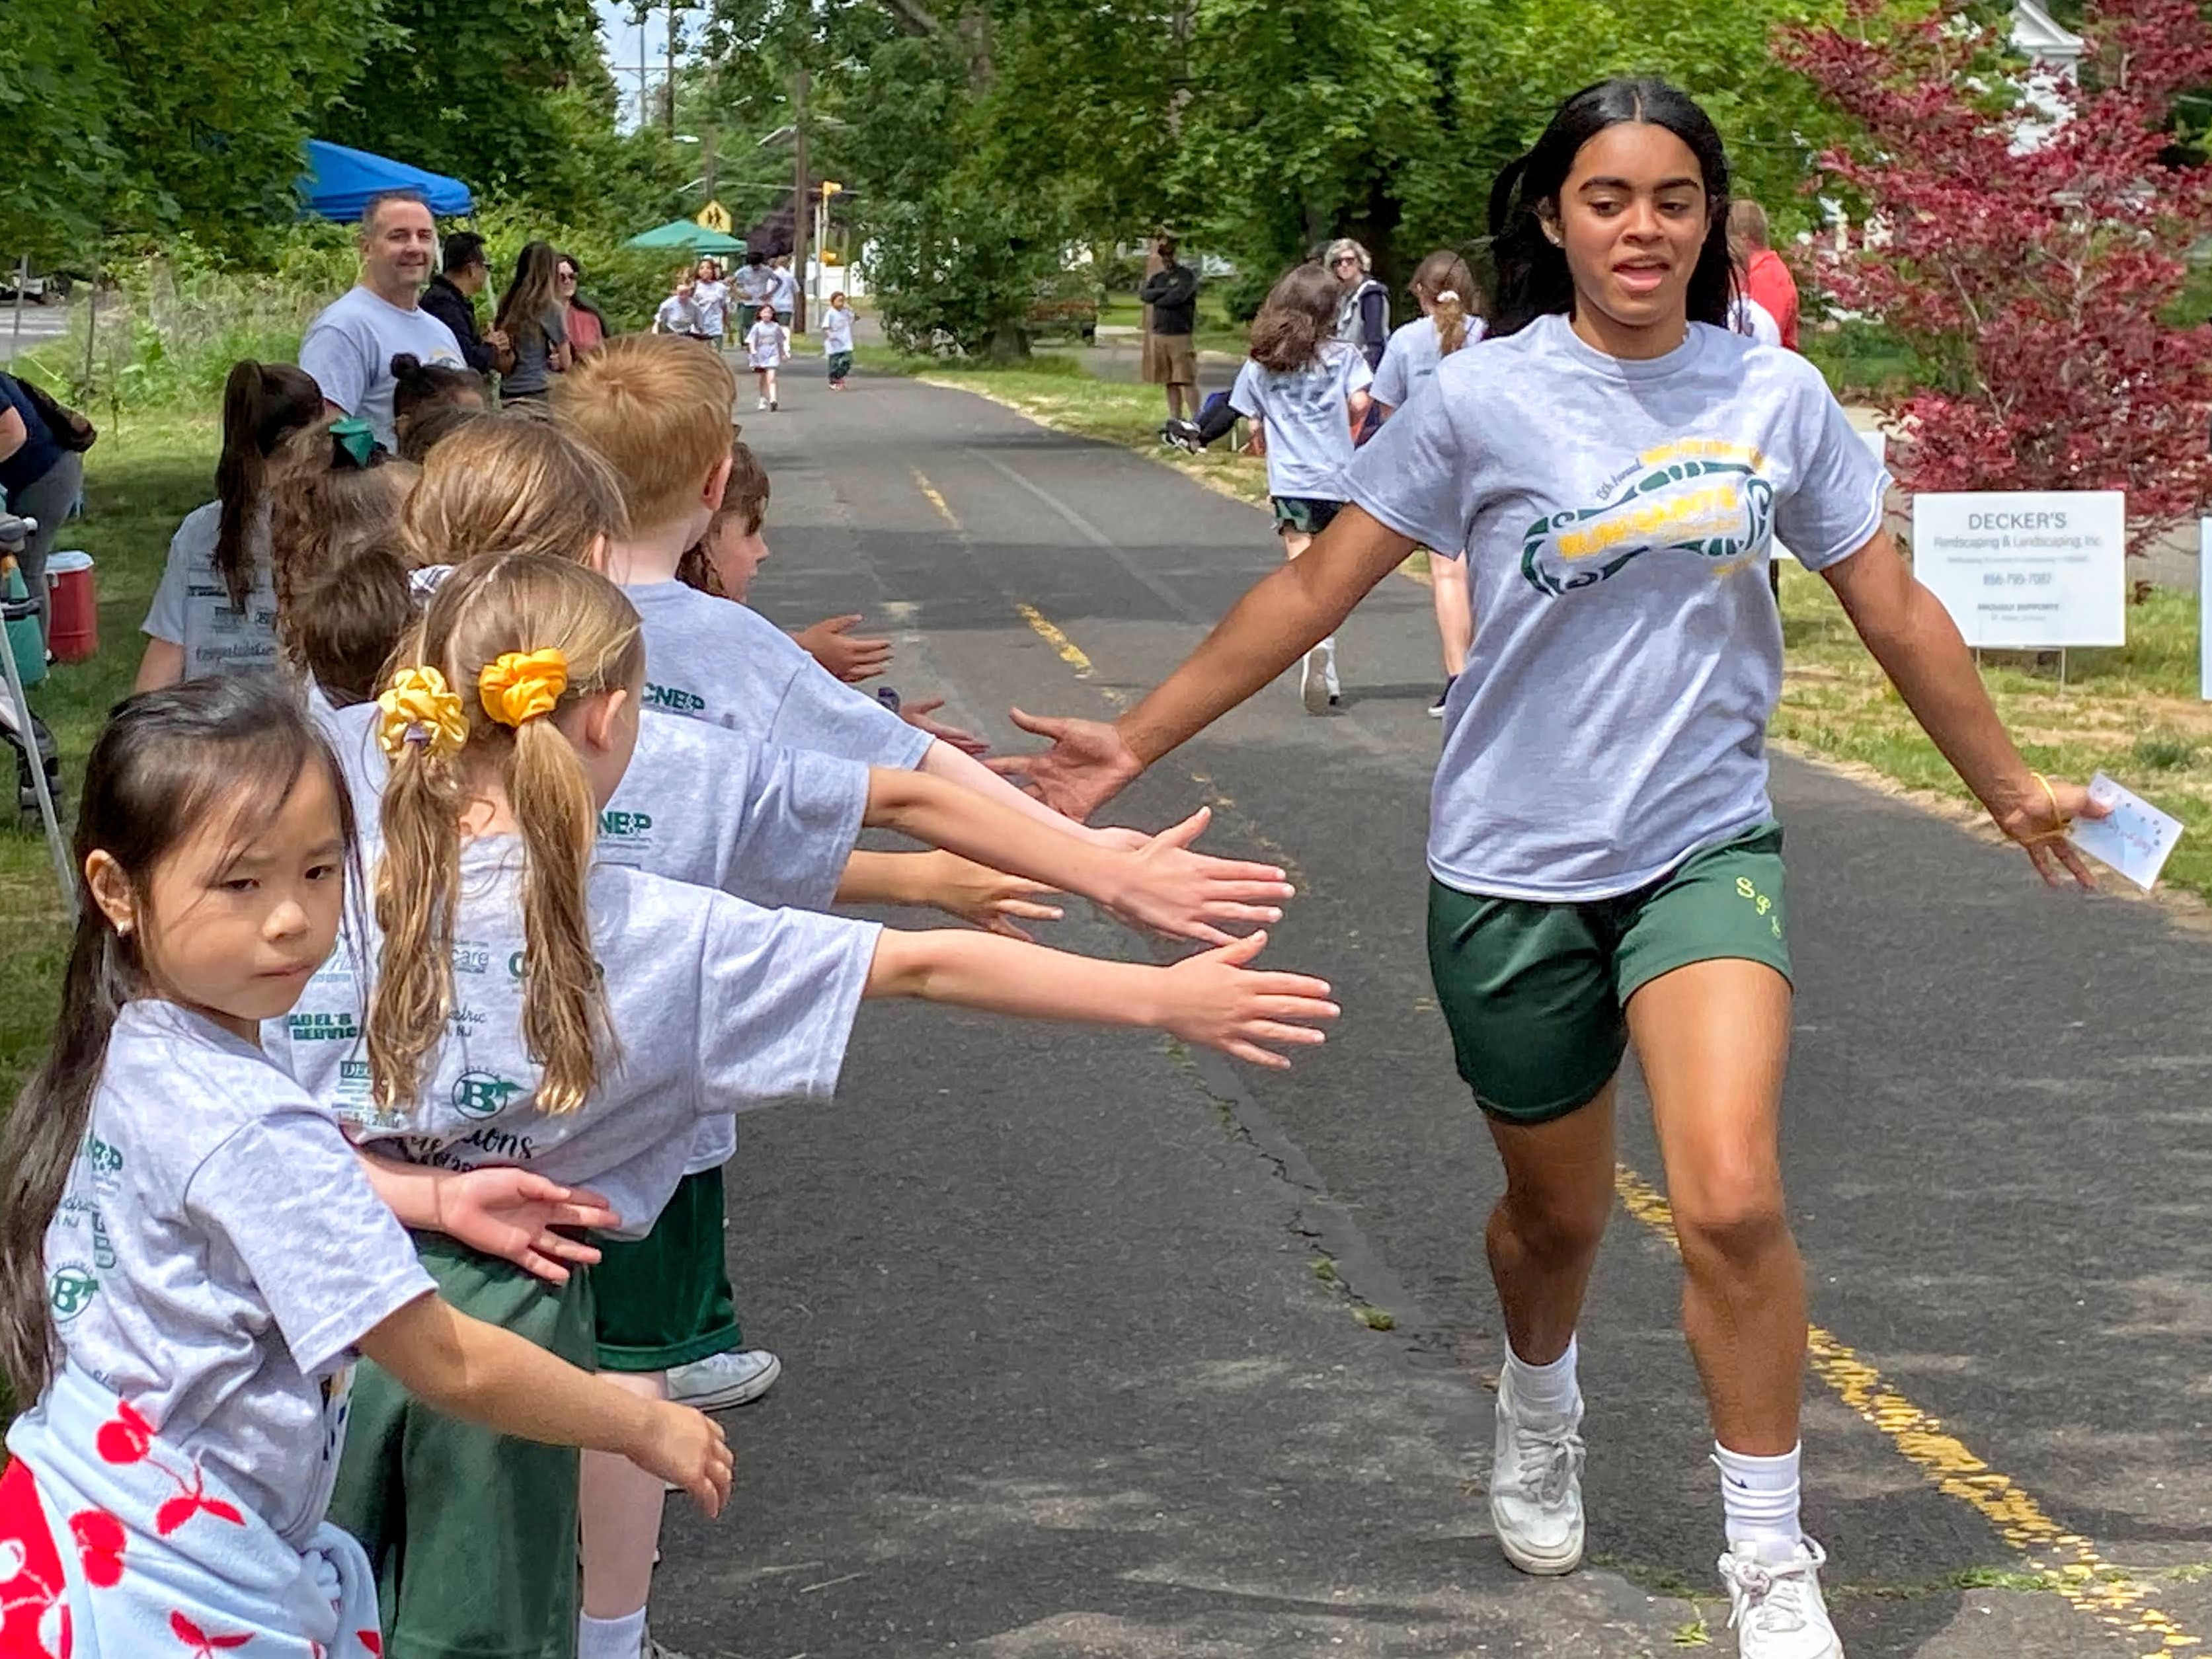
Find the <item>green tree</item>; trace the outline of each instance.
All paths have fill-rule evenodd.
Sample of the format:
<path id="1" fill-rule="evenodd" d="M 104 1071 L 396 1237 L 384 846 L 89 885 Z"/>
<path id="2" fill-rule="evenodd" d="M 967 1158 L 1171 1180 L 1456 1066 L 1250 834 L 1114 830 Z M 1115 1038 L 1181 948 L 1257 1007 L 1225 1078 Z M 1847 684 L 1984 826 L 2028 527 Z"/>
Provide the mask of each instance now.
<path id="1" fill-rule="evenodd" d="M 120 99 L 121 88 L 90 14 L 73 0 L 11 0 L 6 27 L 0 28 L 0 131 L 7 159 L 0 166 L 0 259 L 28 255 L 41 264 L 56 262 L 96 234 L 106 199 L 115 185 L 121 160 L 108 126 L 106 111 Z"/>

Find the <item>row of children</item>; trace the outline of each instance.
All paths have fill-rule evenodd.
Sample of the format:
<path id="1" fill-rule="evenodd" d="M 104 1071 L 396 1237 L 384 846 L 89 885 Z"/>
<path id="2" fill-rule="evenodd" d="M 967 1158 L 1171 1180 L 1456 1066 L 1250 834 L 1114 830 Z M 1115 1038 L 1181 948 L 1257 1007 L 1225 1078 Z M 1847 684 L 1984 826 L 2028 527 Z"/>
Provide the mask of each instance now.
<path id="1" fill-rule="evenodd" d="M 725 1263 L 723 1176 L 741 1110 L 834 1090 L 860 1001 L 896 996 L 1038 1018 L 1150 1027 L 1272 1066 L 1338 1012 L 1319 981 L 1249 968 L 1290 890 L 1279 870 L 1194 853 L 1204 813 L 1153 837 L 1066 820 L 828 671 L 741 600 L 763 546 L 756 502 L 732 503 L 734 377 L 720 356 L 683 339 L 619 339 L 562 378 L 551 416 L 411 407 L 402 460 L 352 422 L 325 422 L 286 368 L 243 364 L 228 396 L 221 497 L 181 530 L 140 692 L 114 712 L 88 763 L 76 846 L 82 903 L 52 1048 L 0 1139 L 0 1359 L 25 1411 L 0 1486 L 0 1656 L 167 1652 L 632 1658 L 657 1651 L 644 1623 L 666 1482 L 719 1510 L 733 1468 L 720 1427 L 667 1396 L 671 1369 L 741 1346 Z M 1085 896 L 1122 921 L 1207 947 L 1166 968 L 1048 951 L 1017 935 L 1042 887 Z M 933 902 L 995 929 L 904 932 L 828 913 L 849 902 Z M 854 850 L 871 825 L 942 849 L 894 855 Z"/>
<path id="2" fill-rule="evenodd" d="M 790 358 L 793 336 L 792 314 L 763 301 L 755 310 L 753 322 L 739 337 L 748 364 L 756 376 L 758 408 L 773 410 L 779 407 L 777 369 Z M 725 337 L 719 303 L 702 299 L 702 283 L 687 270 L 678 272 L 671 292 L 659 304 L 650 328 L 653 334 L 678 336 L 701 341 L 720 351 Z M 843 291 L 832 294 L 818 321 L 830 391 L 845 390 L 852 370 L 854 345 L 854 314 Z"/>

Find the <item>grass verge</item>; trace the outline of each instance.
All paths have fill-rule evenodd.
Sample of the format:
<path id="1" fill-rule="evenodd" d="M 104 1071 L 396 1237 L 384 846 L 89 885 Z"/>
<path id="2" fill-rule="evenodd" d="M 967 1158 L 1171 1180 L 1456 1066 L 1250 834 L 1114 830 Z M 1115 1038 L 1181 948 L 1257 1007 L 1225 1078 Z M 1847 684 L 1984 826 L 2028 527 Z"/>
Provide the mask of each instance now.
<path id="1" fill-rule="evenodd" d="M 2172 812 L 2189 828 L 2166 869 L 2165 885 L 2212 901 L 2212 706 L 2198 699 L 2198 601 L 2193 594 L 2159 590 L 2128 612 L 2130 643 L 2123 648 L 2069 652 L 2066 686 L 2060 688 L 2055 654 L 1990 653 L 1983 674 L 1999 713 L 2033 768 L 2082 781 L 2101 769 Z M 1857 641 L 1826 583 L 1791 565 L 1784 567 L 1783 605 L 1788 673 L 1771 733 L 1817 756 L 1865 766 L 1917 795 L 1971 805 L 1969 796 Z M 910 359 L 886 351 L 870 354 L 869 366 L 988 396 L 1052 428 L 1136 449 L 1224 493 L 1257 503 L 1266 499 L 1265 465 L 1257 459 L 1211 450 L 1195 458 L 1158 445 L 1162 400 L 1158 388 L 1093 380 L 1070 359 L 1042 359 L 1008 368 Z"/>
<path id="2" fill-rule="evenodd" d="M 210 498 L 218 429 L 214 419 L 168 414 L 133 414 L 117 423 L 104 422 L 100 440 L 86 457 L 85 515 L 68 526 L 58 545 L 91 552 L 97 564 L 100 651 L 88 662 L 58 666 L 29 694 L 34 711 L 52 726 L 63 757 L 66 807 L 76 799 L 85 757 L 107 709 L 128 692 L 142 649 L 138 629 L 158 580 L 170 536 L 185 514 Z M 67 941 L 57 884 L 35 815 L 0 814 L 0 1101 L 11 1101 L 51 1035 Z"/>

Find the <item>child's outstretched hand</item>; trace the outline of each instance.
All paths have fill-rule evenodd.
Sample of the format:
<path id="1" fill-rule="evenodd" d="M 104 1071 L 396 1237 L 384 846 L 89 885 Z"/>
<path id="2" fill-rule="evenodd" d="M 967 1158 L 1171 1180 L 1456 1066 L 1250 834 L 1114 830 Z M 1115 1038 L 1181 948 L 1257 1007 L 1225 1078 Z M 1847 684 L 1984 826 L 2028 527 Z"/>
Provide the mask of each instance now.
<path id="1" fill-rule="evenodd" d="M 890 663 L 894 649 L 890 640 L 853 635 L 851 630 L 863 621 L 861 614 L 853 613 L 823 620 L 793 635 L 795 641 L 827 671 L 844 684 L 855 684 L 881 674 Z"/>
<path id="2" fill-rule="evenodd" d="M 629 1451 L 629 1459 L 640 1468 L 689 1492 L 709 1519 L 718 1516 L 728 1497 L 733 1480 L 733 1456 L 720 1425 L 696 1409 L 665 1401 L 652 1402 L 649 1427 L 641 1444 Z"/>
<path id="3" fill-rule="evenodd" d="M 930 865 L 925 901 L 933 908 L 989 932 L 1030 942 L 1030 936 L 1017 921 L 1060 921 L 1064 915 L 1060 908 L 1036 902 L 1036 896 L 1052 894 L 1057 890 L 1038 883 L 1006 874 L 945 851 L 915 855 Z"/>
<path id="4" fill-rule="evenodd" d="M 1317 1045 L 1325 1040 L 1322 1031 L 1289 1021 L 1334 1019 L 1341 1011 L 1328 997 L 1331 987 L 1324 981 L 1293 973 L 1249 970 L 1247 966 L 1267 944 L 1267 933 L 1259 932 L 1178 963 L 1164 970 L 1170 981 L 1169 1012 L 1160 1024 L 1172 1034 L 1263 1066 L 1286 1070 L 1290 1059 L 1258 1045 Z"/>
<path id="5" fill-rule="evenodd" d="M 973 757 L 980 757 L 988 753 L 990 745 L 987 740 L 969 732 L 930 718 L 933 712 L 944 705 L 945 699 L 941 696 L 904 704 L 898 711 L 904 720 L 937 740 L 945 742 Z"/>
<path id="6" fill-rule="evenodd" d="M 501 1166 L 443 1175 L 435 1186 L 438 1231 L 487 1255 L 507 1260 L 556 1285 L 568 1282 L 570 1265 L 586 1266 L 599 1262 L 601 1253 L 589 1243 L 554 1229 L 612 1228 L 621 1220 L 597 1192 L 560 1185 L 524 1169 Z"/>
<path id="7" fill-rule="evenodd" d="M 1210 822 L 1211 808 L 1201 807 L 1187 819 L 1152 837 L 1127 859 L 1127 883 L 1106 908 L 1126 925 L 1222 945 L 1233 937 L 1216 924 L 1231 921 L 1270 925 L 1281 920 L 1280 902 L 1294 895 L 1282 869 L 1262 864 L 1220 859 L 1188 850 Z"/>

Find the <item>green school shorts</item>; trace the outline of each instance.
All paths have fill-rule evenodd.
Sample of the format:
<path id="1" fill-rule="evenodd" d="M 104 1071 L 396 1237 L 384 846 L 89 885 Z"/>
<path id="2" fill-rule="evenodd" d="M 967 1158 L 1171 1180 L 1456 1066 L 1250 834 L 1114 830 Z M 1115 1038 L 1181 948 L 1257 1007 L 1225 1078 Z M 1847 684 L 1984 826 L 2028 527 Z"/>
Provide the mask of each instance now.
<path id="1" fill-rule="evenodd" d="M 627 1241 L 595 1236 L 603 1259 L 591 1269 L 597 1310 L 598 1362 L 601 1370 L 627 1372 L 660 1371 L 744 1346 L 726 1265 L 724 1171 L 720 1168 L 684 1176 L 647 1237 Z"/>
<path id="2" fill-rule="evenodd" d="M 1703 960 L 1740 959 L 1765 963 L 1790 979 L 1781 827 L 1771 822 L 1693 853 L 1673 871 L 1635 892 L 1598 902 L 1551 903 L 1468 894 L 1431 880 L 1427 943 L 1433 982 L 1453 1040 L 1459 1072 L 1485 1112 L 1508 1122 L 1534 1125 L 1563 1116 L 1595 1099 L 1618 1070 L 1628 1042 L 1625 1007 L 1636 990 L 1664 974 Z"/>
<path id="3" fill-rule="evenodd" d="M 573 1448 L 543 1446 L 462 1422 L 412 1399 L 389 1374 L 365 1360 L 357 1368 L 330 1519 L 361 1540 L 377 1571 L 386 1651 L 396 1659 L 574 1659 L 578 1633 L 579 1453 Z M 482 1255 L 441 1235 L 416 1233 L 417 1254 L 446 1299 L 464 1313 L 504 1328 L 588 1370 L 596 1358 L 590 1273 L 575 1271 L 566 1286 L 554 1286 L 507 1262 Z"/>

